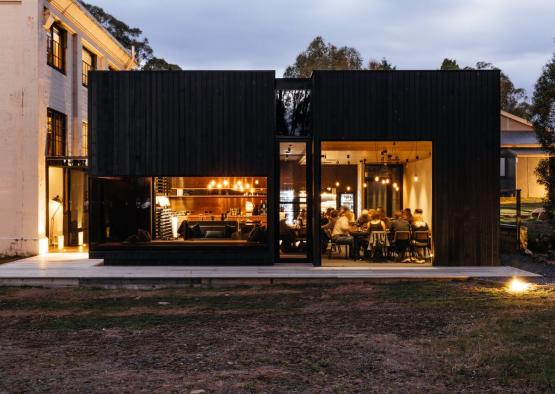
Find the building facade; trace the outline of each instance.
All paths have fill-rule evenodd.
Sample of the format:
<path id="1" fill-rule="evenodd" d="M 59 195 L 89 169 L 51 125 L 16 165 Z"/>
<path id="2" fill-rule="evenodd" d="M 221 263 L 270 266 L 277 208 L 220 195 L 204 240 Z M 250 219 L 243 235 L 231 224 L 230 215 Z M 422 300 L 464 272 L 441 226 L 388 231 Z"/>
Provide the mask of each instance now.
<path id="1" fill-rule="evenodd" d="M 87 180 L 86 176 L 88 119 L 88 70 L 129 70 L 136 66 L 130 50 L 122 47 L 76 0 L 12 0 L 0 2 L 0 35 L 3 39 L 0 45 L 0 216 L 0 255 L 33 255 L 58 245 L 82 245 L 87 243 Z"/>
<path id="2" fill-rule="evenodd" d="M 327 209 L 341 209 L 354 227 L 350 212 L 360 217 L 365 209 L 391 217 L 400 209 L 408 208 L 428 222 L 433 245 L 415 238 L 417 231 L 412 231 L 411 245 L 431 249 L 434 265 L 499 265 L 499 163 L 500 151 L 499 72 L 494 70 L 473 71 L 315 71 L 309 79 L 275 79 L 275 71 L 178 71 L 125 73 L 92 72 L 89 94 L 90 257 L 104 259 L 105 264 L 272 264 L 278 261 L 307 261 L 319 266 L 326 262 L 326 238 L 322 227 Z M 343 239 L 351 244 L 357 234 L 368 238 L 369 232 L 353 230 Z M 383 231 L 379 241 L 384 248 L 388 242 Z M 332 243 L 342 241 L 332 233 Z"/>
<path id="3" fill-rule="evenodd" d="M 521 189 L 521 198 L 531 201 L 543 199 L 546 194 L 546 188 L 538 183 L 535 171 L 540 161 L 548 156 L 541 148 L 536 136 L 532 123 L 522 118 L 501 110 L 501 149 L 500 166 L 501 190 L 509 190 Z"/>

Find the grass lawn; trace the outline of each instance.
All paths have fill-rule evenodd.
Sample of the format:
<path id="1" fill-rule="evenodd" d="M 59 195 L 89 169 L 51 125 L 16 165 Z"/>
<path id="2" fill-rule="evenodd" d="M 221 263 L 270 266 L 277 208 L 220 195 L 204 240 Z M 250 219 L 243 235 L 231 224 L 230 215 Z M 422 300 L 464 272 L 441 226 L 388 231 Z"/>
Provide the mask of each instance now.
<path id="1" fill-rule="evenodd" d="M 521 392 L 547 392 L 555 390 L 555 285 L 538 285 L 525 295 L 508 294 L 502 285 L 489 282 L 436 282 L 391 284 L 352 284 L 251 287 L 223 289 L 183 289 L 143 291 L 121 290 L 0 288 L 0 391 L 101 392 L 188 392 L 196 389 L 211 392 L 462 392 L 502 391 Z"/>

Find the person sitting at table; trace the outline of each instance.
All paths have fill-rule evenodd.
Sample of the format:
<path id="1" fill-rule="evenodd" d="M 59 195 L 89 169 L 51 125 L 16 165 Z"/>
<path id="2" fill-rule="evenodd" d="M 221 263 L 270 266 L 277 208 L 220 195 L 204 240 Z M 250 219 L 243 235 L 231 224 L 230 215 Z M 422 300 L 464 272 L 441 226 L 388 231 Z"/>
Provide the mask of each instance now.
<path id="1" fill-rule="evenodd" d="M 327 222 L 321 226 L 321 243 L 322 249 L 324 252 L 327 248 L 330 237 L 332 233 L 338 217 L 338 211 L 332 208 L 329 212 Z"/>
<path id="2" fill-rule="evenodd" d="M 405 208 L 403 211 L 403 219 L 410 223 L 412 223 L 413 217 L 412 213 L 410 208 Z"/>
<path id="3" fill-rule="evenodd" d="M 381 213 L 377 212 L 376 212 L 372 215 L 371 219 L 368 224 L 368 231 L 370 234 L 374 231 L 385 231 L 387 230 L 386 226 L 384 222 L 381 218 L 382 217 Z"/>
<path id="4" fill-rule="evenodd" d="M 363 209 L 360 216 L 357 220 L 357 226 L 361 228 L 362 231 L 366 230 L 368 226 L 368 222 L 370 221 L 369 211 L 367 209 Z"/>
<path id="5" fill-rule="evenodd" d="M 353 237 L 349 234 L 353 229 L 351 223 L 354 219 L 354 216 L 350 210 L 346 207 L 342 207 L 341 213 L 334 226 L 332 233 L 332 241 L 341 244 L 345 244 L 349 246 L 350 256 L 352 256 L 354 252 L 353 241 Z"/>
<path id="6" fill-rule="evenodd" d="M 388 235 L 391 243 L 395 252 L 397 257 L 397 261 L 401 261 L 403 257 L 404 251 L 406 251 L 409 246 L 409 239 L 400 241 L 397 244 L 395 241 L 395 233 L 400 231 L 409 232 L 410 230 L 410 225 L 408 221 L 404 219 L 403 212 L 399 210 L 394 213 L 394 217 L 390 224 L 389 231 L 390 231 Z"/>
<path id="7" fill-rule="evenodd" d="M 375 232 L 383 232 L 387 230 L 385 223 L 381 219 L 381 213 L 377 211 L 372 215 L 368 228 L 368 233 L 370 234 L 369 241 L 369 249 L 372 250 L 372 255 L 377 250 L 381 250 L 382 255 L 384 255 L 384 251 L 383 248 L 386 243 L 387 245 L 387 239 L 383 239 L 381 235 L 376 234 L 376 236 L 371 235 Z"/>
<path id="8" fill-rule="evenodd" d="M 295 247 L 296 237 L 295 233 L 287 224 L 285 219 L 281 219 L 279 223 L 279 235 L 281 243 L 281 248 L 283 252 L 290 252 L 294 251 Z"/>
<path id="9" fill-rule="evenodd" d="M 413 232 L 418 231 L 429 231 L 429 227 L 427 223 L 425 222 L 420 214 L 415 214 L 412 219 L 413 219 L 411 226 L 411 228 Z"/>
<path id="10" fill-rule="evenodd" d="M 307 214 L 306 209 L 303 208 L 297 218 L 297 224 L 299 228 L 306 226 L 307 222 Z"/>
<path id="11" fill-rule="evenodd" d="M 398 231 L 410 231 L 410 226 L 409 222 L 405 219 L 403 214 L 401 210 L 394 212 L 394 216 L 392 221 L 391 219 L 389 230 L 392 235 L 393 235 Z"/>
<path id="12" fill-rule="evenodd" d="M 381 208 L 380 207 L 378 211 L 380 215 L 380 219 L 384 224 L 387 230 L 389 228 L 390 220 L 386 215 L 385 209 Z"/>
<path id="13" fill-rule="evenodd" d="M 334 211 L 335 210 L 331 207 L 328 207 L 325 212 L 321 215 L 321 222 L 322 226 L 326 225 L 329 221 L 330 216 L 332 211 Z"/>

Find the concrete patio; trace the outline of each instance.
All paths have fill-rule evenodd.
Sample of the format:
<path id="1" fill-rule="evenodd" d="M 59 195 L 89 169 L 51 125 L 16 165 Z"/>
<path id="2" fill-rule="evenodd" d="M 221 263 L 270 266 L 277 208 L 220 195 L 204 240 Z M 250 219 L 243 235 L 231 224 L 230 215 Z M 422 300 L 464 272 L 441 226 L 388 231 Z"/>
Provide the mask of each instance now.
<path id="1" fill-rule="evenodd" d="M 122 285 L 148 287 L 213 284 L 228 284 L 281 283 L 312 280 L 385 280 L 459 279 L 478 278 L 535 277 L 539 275 L 511 267 L 504 266 L 496 267 L 438 267 L 396 264 L 370 264 L 366 267 L 314 267 L 308 264 L 281 264 L 270 266 L 104 266 L 102 260 L 89 259 L 87 253 L 52 253 L 45 255 L 32 257 L 0 265 L 0 285 L 73 286 L 115 286 Z"/>

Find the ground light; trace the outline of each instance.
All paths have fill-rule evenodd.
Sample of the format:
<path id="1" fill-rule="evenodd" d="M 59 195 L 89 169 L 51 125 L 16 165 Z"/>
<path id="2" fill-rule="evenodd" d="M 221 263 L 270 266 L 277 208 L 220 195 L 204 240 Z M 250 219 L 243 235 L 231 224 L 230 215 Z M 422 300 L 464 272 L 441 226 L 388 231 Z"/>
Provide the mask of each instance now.
<path id="1" fill-rule="evenodd" d="M 528 283 L 516 277 L 512 277 L 514 278 L 509 282 L 507 286 L 507 290 L 512 293 L 519 294 L 523 293 L 529 290 L 530 286 L 532 286 Z"/>

